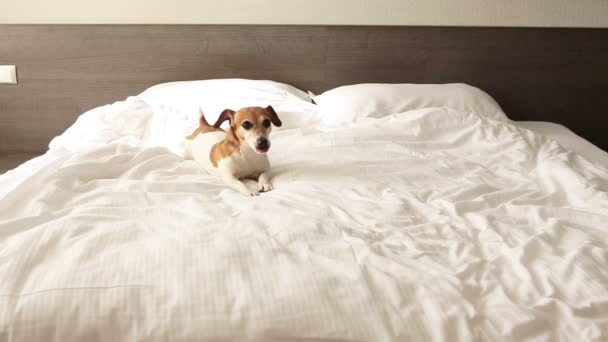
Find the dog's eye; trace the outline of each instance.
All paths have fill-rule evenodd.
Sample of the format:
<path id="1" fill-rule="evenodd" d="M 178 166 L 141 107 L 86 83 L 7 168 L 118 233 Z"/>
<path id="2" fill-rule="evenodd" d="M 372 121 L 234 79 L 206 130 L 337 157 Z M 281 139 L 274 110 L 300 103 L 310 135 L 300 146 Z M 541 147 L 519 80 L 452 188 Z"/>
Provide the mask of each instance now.
<path id="1" fill-rule="evenodd" d="M 268 119 L 264 119 L 266 120 L 263 120 L 262 125 L 265 127 L 270 127 L 271 123 L 272 122 Z"/>
<path id="2" fill-rule="evenodd" d="M 242 127 L 247 130 L 251 129 L 253 126 L 252 122 L 246 121 L 242 123 Z"/>

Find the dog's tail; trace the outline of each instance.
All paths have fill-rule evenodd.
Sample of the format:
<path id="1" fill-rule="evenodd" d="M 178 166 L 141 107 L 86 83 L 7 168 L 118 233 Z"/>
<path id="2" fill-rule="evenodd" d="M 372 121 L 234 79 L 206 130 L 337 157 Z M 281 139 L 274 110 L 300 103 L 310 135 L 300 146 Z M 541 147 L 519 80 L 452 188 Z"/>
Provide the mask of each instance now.
<path id="1" fill-rule="evenodd" d="M 191 135 L 187 136 L 184 143 L 184 147 L 183 158 L 186 159 L 191 159 L 193 158 L 192 154 L 191 149 L 192 140 L 202 131 L 204 131 L 200 128 L 209 128 L 213 127 L 207 123 L 209 122 L 206 121 L 204 113 L 200 107 L 199 108 L 199 126 Z"/>
<path id="2" fill-rule="evenodd" d="M 199 108 L 199 116 L 200 114 L 199 122 L 200 126 L 209 127 L 213 127 L 206 121 L 204 113 L 200 107 Z"/>

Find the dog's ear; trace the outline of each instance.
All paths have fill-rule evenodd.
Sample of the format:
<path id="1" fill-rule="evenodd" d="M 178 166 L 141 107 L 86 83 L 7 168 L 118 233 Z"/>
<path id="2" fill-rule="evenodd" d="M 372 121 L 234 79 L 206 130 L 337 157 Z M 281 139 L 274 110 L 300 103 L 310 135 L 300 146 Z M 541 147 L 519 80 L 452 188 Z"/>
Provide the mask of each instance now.
<path id="1" fill-rule="evenodd" d="M 221 124 L 228 119 L 231 127 L 234 125 L 234 117 L 235 111 L 234 111 L 230 109 L 225 109 L 220 115 L 219 117 L 213 126 L 215 128 L 220 128 Z"/>
<path id="2" fill-rule="evenodd" d="M 266 109 L 270 116 L 270 119 L 273 125 L 277 127 L 279 127 L 283 124 L 275 111 L 272 106 L 271 107 L 270 105 L 266 107 Z"/>

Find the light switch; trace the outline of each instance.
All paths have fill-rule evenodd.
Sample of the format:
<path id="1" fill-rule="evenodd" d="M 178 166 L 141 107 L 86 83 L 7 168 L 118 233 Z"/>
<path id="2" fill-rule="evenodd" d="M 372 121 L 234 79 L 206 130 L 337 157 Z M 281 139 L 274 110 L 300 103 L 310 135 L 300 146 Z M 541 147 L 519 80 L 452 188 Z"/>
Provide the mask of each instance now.
<path id="1" fill-rule="evenodd" d="M 0 65 L 0 84 L 17 84 L 16 66 L 14 65 Z"/>

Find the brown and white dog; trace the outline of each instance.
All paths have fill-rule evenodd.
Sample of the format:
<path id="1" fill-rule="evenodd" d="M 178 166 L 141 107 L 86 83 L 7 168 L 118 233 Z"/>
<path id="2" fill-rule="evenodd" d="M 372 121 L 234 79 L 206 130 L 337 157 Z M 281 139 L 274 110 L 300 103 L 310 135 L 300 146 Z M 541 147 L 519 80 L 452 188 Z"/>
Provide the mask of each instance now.
<path id="1" fill-rule="evenodd" d="M 208 124 L 202 112 L 199 126 L 186 140 L 184 157 L 193 159 L 210 173 L 219 176 L 229 185 L 238 191 L 249 196 L 254 196 L 258 193 L 250 191 L 240 179 L 254 179 L 258 181 L 257 192 L 264 192 L 272 190 L 270 182 L 270 164 L 266 154 L 270 147 L 269 135 L 272 129 L 272 125 L 279 127 L 283 124 L 272 106 L 264 107 L 248 107 L 235 111 L 227 109 L 222 112 L 214 126 Z M 231 127 L 226 131 L 220 129 L 220 125 L 228 119 Z"/>

